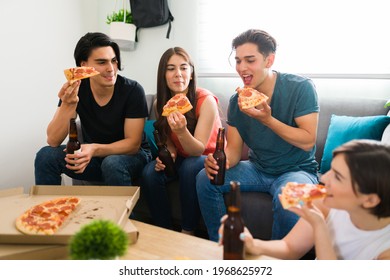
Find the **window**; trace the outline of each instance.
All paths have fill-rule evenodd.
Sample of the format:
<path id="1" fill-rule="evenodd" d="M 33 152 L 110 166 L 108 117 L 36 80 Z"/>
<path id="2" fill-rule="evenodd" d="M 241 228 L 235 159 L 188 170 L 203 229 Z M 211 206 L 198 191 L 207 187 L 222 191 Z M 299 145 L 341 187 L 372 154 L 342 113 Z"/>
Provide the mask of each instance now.
<path id="1" fill-rule="evenodd" d="M 356 75 L 361 77 L 390 78 L 390 38 L 389 34 L 390 20 L 386 7 L 386 0 L 330 0 L 324 1 L 302 0 L 274 0 L 270 1 L 256 0 L 198 0 L 198 60 L 198 72 L 204 75 L 216 73 L 224 74 L 235 73 L 235 66 L 234 61 L 229 65 L 229 57 L 232 39 L 240 33 L 250 28 L 258 28 L 269 32 L 278 42 L 277 56 L 273 68 L 282 71 L 306 74 L 316 77 L 334 75 L 347 78 Z"/>

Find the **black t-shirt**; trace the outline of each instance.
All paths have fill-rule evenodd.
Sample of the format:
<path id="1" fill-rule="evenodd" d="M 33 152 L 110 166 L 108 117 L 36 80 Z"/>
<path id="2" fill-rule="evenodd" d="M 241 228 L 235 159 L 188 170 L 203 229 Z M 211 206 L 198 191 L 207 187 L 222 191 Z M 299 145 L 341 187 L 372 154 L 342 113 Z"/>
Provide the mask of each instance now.
<path id="1" fill-rule="evenodd" d="M 115 84 L 114 93 L 111 99 L 104 107 L 97 104 L 93 96 L 90 85 L 90 80 L 86 79 L 82 80 L 79 90 L 79 102 L 76 110 L 82 124 L 83 142 L 88 143 L 96 143 L 107 144 L 124 139 L 124 122 L 126 118 L 144 118 L 148 116 L 148 111 L 147 104 L 143 87 L 135 81 L 118 75 L 117 80 Z M 143 147 L 148 147 L 144 134 L 142 144 Z"/>

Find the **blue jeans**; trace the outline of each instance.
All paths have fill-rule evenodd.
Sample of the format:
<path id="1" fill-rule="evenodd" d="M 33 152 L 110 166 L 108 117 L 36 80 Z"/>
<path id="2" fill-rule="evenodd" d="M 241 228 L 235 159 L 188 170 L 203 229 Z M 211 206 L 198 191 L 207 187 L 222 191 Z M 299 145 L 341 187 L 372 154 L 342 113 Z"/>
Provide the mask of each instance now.
<path id="1" fill-rule="evenodd" d="M 237 165 L 230 169 L 226 170 L 225 180 L 225 184 L 221 186 L 212 185 L 206 174 L 204 169 L 200 171 L 196 178 L 196 185 L 201 212 L 207 228 L 210 240 L 218 241 L 218 230 L 220 226 L 220 220 L 222 216 L 226 214 L 226 209 L 223 194 L 230 191 L 230 181 L 234 180 L 240 182 L 240 188 L 242 192 L 262 192 L 271 194 L 273 197 L 273 216 L 272 239 L 281 239 L 288 233 L 295 224 L 299 217 L 295 214 L 287 210 L 284 210 L 280 203 L 278 196 L 282 187 L 288 182 L 294 181 L 301 183 L 317 183 L 318 179 L 316 174 L 312 174 L 304 171 L 294 172 L 288 172 L 278 176 L 274 176 L 260 172 L 250 161 L 240 161 Z"/>
<path id="2" fill-rule="evenodd" d="M 199 223 L 200 213 L 196 190 L 196 176 L 200 170 L 204 168 L 204 162 L 205 156 L 183 158 L 179 156 L 176 160 L 175 164 L 179 179 L 180 197 L 182 224 L 182 229 L 189 231 L 193 231 Z M 170 202 L 166 187 L 167 183 L 177 178 L 173 177 L 167 177 L 163 171 L 155 172 L 155 167 L 156 161 L 152 161 L 145 166 L 142 176 L 141 193 L 144 194 L 148 204 L 154 224 L 161 227 L 168 228 L 172 228 L 172 219 Z"/>
<path id="3" fill-rule="evenodd" d="M 66 163 L 64 159 L 66 155 L 64 151 L 65 145 L 59 147 L 55 147 L 46 146 L 40 149 L 36 155 L 35 162 L 35 184 L 40 185 L 61 185 L 61 174 L 65 174 L 74 179 L 92 181 L 101 181 L 104 185 L 119 186 L 128 186 L 132 185 L 133 180 L 140 176 L 144 167 L 151 159 L 151 155 L 150 151 L 144 150 L 141 149 L 136 155 L 111 155 L 103 158 L 97 157 L 93 157 L 83 173 L 78 174 L 66 168 Z"/>

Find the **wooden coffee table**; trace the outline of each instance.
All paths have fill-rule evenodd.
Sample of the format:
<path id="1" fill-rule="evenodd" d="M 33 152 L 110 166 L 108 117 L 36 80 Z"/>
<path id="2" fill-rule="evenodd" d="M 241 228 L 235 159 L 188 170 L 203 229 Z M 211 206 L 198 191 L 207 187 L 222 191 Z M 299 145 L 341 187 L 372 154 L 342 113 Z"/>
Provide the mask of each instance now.
<path id="1" fill-rule="evenodd" d="M 125 260 L 173 260 L 180 259 L 203 260 L 222 260 L 223 247 L 214 242 L 201 238 L 162 228 L 134 220 L 131 220 L 132 224 L 137 228 L 139 235 L 137 242 L 129 246 L 127 254 L 119 259 Z M 61 245 L 14 245 L 0 244 L 0 259 L 42 259 L 46 260 L 57 259 L 68 259 L 68 250 L 67 246 Z M 247 255 L 247 259 L 273 259 L 265 256 L 255 257 Z"/>
<path id="2" fill-rule="evenodd" d="M 180 259 L 203 260 L 221 260 L 223 255 L 223 247 L 218 245 L 218 243 L 201 238 L 162 228 L 137 221 L 132 220 L 132 222 L 139 231 L 139 235 L 137 243 L 130 245 L 127 254 L 120 259 L 142 260 L 140 259 L 159 260 L 171 260 Z M 273 259 L 265 256 L 256 257 L 247 255 L 245 259 Z"/>

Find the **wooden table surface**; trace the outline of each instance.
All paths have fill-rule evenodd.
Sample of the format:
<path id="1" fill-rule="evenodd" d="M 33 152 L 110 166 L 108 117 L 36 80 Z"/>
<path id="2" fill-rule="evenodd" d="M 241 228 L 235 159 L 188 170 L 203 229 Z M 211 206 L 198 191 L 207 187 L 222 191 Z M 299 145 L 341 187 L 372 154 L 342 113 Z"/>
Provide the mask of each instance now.
<path id="1" fill-rule="evenodd" d="M 139 232 L 138 243 L 130 245 L 127 254 L 120 259 L 138 260 L 142 259 L 157 260 L 171 260 L 180 259 L 203 260 L 222 260 L 223 252 L 223 247 L 218 245 L 218 243 L 205 239 L 158 227 L 141 222 L 132 220 L 132 222 Z M 273 259 L 268 257 L 262 256 L 258 257 L 247 255 L 245 259 Z"/>
<path id="2" fill-rule="evenodd" d="M 223 252 L 223 247 L 214 242 L 205 239 L 158 227 L 131 219 L 131 222 L 137 229 L 139 233 L 138 239 L 136 243 L 129 246 L 127 254 L 120 258 L 123 260 L 183 260 L 187 259 L 194 260 L 222 260 Z M 0 259 L 38 259 L 43 260 L 64 259 L 68 259 L 68 250 L 67 246 L 61 245 L 28 245 L 0 244 Z M 253 256 L 247 255 L 245 259 L 273 259 L 265 256 Z"/>

